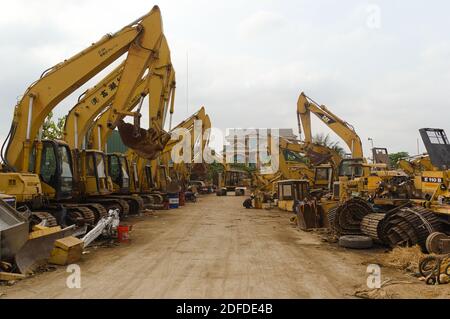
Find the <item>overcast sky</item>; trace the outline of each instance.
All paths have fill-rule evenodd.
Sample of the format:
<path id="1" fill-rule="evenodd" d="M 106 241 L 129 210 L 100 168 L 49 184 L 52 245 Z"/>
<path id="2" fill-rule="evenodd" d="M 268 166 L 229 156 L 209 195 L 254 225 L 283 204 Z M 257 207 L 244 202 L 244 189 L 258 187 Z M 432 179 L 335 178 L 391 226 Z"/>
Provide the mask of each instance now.
<path id="1" fill-rule="evenodd" d="M 172 60 L 177 73 L 177 93 L 175 122 L 179 122 L 204 105 L 212 120 L 213 126 L 221 128 L 292 128 L 297 131 L 296 102 L 301 90 L 355 127 L 364 144 L 367 157 L 369 148 L 368 137 L 374 138 L 376 146 L 387 147 L 391 152 L 404 151 L 417 154 L 418 130 L 423 127 L 445 128 L 450 135 L 450 2 L 444 0 L 426 1 L 348 1 L 255 0 L 237 1 L 176 0 L 155 2 L 139 0 L 15 0 L 2 3 L 0 13 L 0 97 L 3 119 L 0 129 L 1 140 L 7 133 L 17 99 L 47 68 L 77 53 L 110 32 L 114 32 L 150 10 L 157 3 L 162 11 L 165 33 L 172 51 Z M 55 109 L 56 116 L 63 116 L 72 107 L 80 92 L 93 83 L 95 79 L 79 90 Z M 328 132 L 324 126 L 315 121 L 315 132 Z M 187 54 L 189 58 L 189 76 L 187 76 Z M 189 77 L 189 102 L 186 92 Z"/>

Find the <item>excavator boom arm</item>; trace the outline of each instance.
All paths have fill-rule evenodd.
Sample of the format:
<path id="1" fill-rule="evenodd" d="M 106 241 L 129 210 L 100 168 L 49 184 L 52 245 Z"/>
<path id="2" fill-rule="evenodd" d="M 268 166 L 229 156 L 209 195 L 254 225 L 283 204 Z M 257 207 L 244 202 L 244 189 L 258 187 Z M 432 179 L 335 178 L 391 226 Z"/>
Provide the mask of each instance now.
<path id="1" fill-rule="evenodd" d="M 347 123 L 334 114 L 324 106 L 321 106 L 308 97 L 302 92 L 298 101 L 297 112 L 305 133 L 305 141 L 312 144 L 311 121 L 310 114 L 312 113 L 315 115 L 344 141 L 351 151 L 353 158 L 363 158 L 363 150 L 361 141 L 359 137 L 352 126 Z"/>
<path id="2" fill-rule="evenodd" d="M 155 6 L 150 13 L 132 24 L 127 26 L 115 34 L 106 36 L 101 40 L 75 56 L 53 67 L 43 74 L 40 79 L 30 86 L 16 107 L 8 144 L 5 155 L 6 164 L 15 168 L 20 168 L 24 171 L 28 171 L 29 145 L 18 147 L 26 142 L 30 142 L 36 138 L 41 127 L 49 113 L 65 98 L 98 73 L 128 51 L 133 55 L 137 44 L 136 39 L 146 39 L 153 36 L 160 37 L 162 26 L 159 8 Z M 156 29 L 143 29 L 149 25 Z M 127 89 L 123 87 L 122 92 Z"/>

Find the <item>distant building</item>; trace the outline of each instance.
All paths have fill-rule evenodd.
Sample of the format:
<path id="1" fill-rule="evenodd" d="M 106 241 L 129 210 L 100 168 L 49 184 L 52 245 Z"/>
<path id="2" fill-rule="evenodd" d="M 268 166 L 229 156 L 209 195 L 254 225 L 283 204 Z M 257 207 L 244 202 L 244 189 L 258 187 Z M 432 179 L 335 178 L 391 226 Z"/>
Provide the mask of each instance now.
<path id="1" fill-rule="evenodd" d="M 269 134 L 275 137 L 281 137 L 289 141 L 294 143 L 298 141 L 298 137 L 294 134 L 293 129 L 279 129 L 275 130 L 269 129 L 266 130 L 262 129 L 230 129 L 225 139 L 225 144 L 223 152 L 224 155 L 228 154 L 234 154 L 234 163 L 242 163 L 249 164 L 249 166 L 259 166 L 258 160 L 258 138 L 269 138 Z"/>

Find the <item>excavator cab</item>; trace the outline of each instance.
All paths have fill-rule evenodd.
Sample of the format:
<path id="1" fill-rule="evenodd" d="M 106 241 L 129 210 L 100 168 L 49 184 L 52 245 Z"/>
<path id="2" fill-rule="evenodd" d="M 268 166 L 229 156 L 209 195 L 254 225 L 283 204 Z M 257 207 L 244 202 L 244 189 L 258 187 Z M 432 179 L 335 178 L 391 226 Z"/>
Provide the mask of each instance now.
<path id="1" fill-rule="evenodd" d="M 387 169 L 390 169 L 390 164 L 389 153 L 387 149 L 385 148 L 373 148 L 372 151 L 373 160 L 374 164 L 385 164 Z"/>
<path id="2" fill-rule="evenodd" d="M 334 173 L 333 168 L 331 165 L 327 164 L 323 164 L 315 167 L 314 187 L 318 188 L 327 189 L 331 189 L 334 179 Z"/>
<path id="3" fill-rule="evenodd" d="M 309 180 L 285 180 L 278 182 L 278 207 L 282 210 L 286 211 L 293 212 L 295 203 L 299 201 L 303 201 L 308 198 L 309 194 Z"/>
<path id="4" fill-rule="evenodd" d="M 119 154 L 113 153 L 115 154 L 107 154 L 108 164 L 108 172 L 113 184 L 114 192 L 119 193 L 129 193 L 130 191 L 131 177 L 127 158 L 123 154 Z"/>
<path id="5" fill-rule="evenodd" d="M 105 154 L 102 152 L 94 150 L 83 150 L 80 157 L 81 169 L 80 180 L 85 183 L 83 188 L 85 194 L 90 196 L 103 195 L 111 194 L 112 190 L 110 177 L 108 176 L 106 162 L 107 162 Z"/>
<path id="6" fill-rule="evenodd" d="M 339 177 L 347 177 L 352 179 L 355 178 L 364 176 L 364 160 L 362 159 L 356 159 L 350 158 L 352 159 L 343 159 L 340 164 L 339 169 Z"/>
<path id="7" fill-rule="evenodd" d="M 74 174 L 72 156 L 69 146 L 65 142 L 54 140 L 45 140 L 40 143 L 36 142 L 31 153 L 30 160 L 30 171 L 35 171 L 41 178 L 44 193 L 51 195 L 56 200 L 63 200 L 72 198 L 74 187 Z M 38 156 L 35 154 L 39 154 L 40 160 L 37 164 L 36 160 Z M 37 150 L 42 147 L 42 150 Z"/>

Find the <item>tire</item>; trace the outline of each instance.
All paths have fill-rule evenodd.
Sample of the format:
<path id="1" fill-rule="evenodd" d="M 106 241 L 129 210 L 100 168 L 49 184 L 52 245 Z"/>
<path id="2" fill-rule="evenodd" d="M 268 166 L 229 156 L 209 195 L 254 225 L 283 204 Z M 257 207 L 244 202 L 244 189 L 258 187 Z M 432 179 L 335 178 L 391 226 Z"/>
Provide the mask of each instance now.
<path id="1" fill-rule="evenodd" d="M 440 242 L 449 238 L 446 234 L 438 232 L 434 232 L 428 236 L 425 246 L 428 253 L 433 254 L 440 255 L 447 254 L 450 252 L 443 250 L 442 249 L 442 245 L 441 247 Z"/>
<path id="2" fill-rule="evenodd" d="M 341 236 L 339 240 L 339 246 L 344 248 L 355 249 L 369 249 L 373 247 L 373 242 L 372 238 L 364 236 Z"/>

